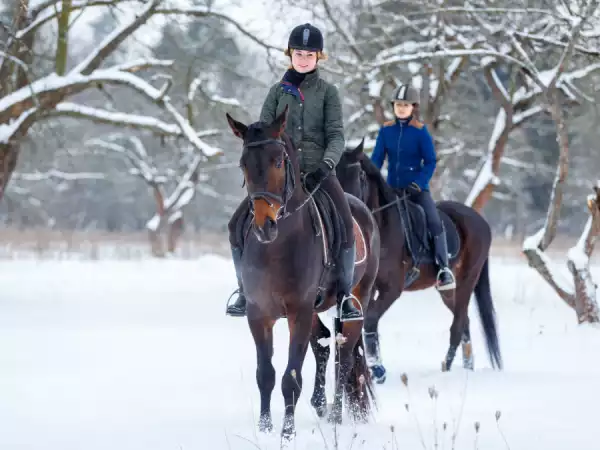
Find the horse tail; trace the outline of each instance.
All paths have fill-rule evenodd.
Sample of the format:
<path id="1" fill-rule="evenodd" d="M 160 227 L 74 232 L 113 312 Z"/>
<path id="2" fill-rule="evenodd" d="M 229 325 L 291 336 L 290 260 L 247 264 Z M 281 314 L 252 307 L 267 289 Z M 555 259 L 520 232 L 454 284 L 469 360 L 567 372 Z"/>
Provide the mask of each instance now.
<path id="1" fill-rule="evenodd" d="M 362 332 L 353 350 L 353 367 L 348 376 L 345 387 L 346 401 L 350 411 L 356 420 L 366 422 L 371 412 L 373 406 L 376 406 L 373 383 L 369 369 L 367 365 L 364 341 Z"/>
<path id="2" fill-rule="evenodd" d="M 480 273 L 478 280 L 475 286 L 474 291 L 478 307 L 480 317 L 484 331 L 490 360 L 493 368 L 499 368 L 501 371 L 503 366 L 498 337 L 495 311 L 492 299 L 489 274 L 489 257 L 485 262 Z"/>

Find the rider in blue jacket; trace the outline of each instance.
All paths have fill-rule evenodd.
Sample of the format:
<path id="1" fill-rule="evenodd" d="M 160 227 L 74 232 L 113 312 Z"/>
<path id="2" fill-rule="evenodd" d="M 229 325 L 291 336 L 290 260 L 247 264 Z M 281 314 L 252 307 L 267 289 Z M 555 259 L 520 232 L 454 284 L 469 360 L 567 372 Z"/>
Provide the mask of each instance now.
<path id="1" fill-rule="evenodd" d="M 436 288 L 441 291 L 455 288 L 455 278 L 449 267 L 446 235 L 429 189 L 429 182 L 436 168 L 436 156 L 432 138 L 426 126 L 418 120 L 419 93 L 414 87 L 407 85 L 401 85 L 394 93 L 392 104 L 396 118 L 394 121 L 387 122 L 380 128 L 371 159 L 380 170 L 386 157 L 388 161 L 388 171 L 387 182 L 393 189 L 405 189 L 409 194 L 411 200 L 423 207 L 425 212 L 428 229 L 433 237 L 435 252 L 435 256 L 439 269 Z"/>

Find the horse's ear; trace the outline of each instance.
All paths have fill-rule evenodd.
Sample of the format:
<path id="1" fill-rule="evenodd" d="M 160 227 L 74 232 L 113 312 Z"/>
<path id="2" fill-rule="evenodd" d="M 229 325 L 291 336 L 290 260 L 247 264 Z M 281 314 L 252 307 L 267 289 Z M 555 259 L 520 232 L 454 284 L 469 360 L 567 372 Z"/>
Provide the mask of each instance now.
<path id="1" fill-rule="evenodd" d="M 235 136 L 239 138 L 244 139 L 245 136 L 248 129 L 248 127 L 242 123 L 237 121 L 231 117 L 227 112 L 226 115 L 229 125 L 231 128 Z"/>
<path id="2" fill-rule="evenodd" d="M 287 104 L 281 114 L 277 117 L 275 119 L 269 126 L 269 133 L 275 138 L 279 138 L 284 131 L 286 125 L 289 107 Z"/>

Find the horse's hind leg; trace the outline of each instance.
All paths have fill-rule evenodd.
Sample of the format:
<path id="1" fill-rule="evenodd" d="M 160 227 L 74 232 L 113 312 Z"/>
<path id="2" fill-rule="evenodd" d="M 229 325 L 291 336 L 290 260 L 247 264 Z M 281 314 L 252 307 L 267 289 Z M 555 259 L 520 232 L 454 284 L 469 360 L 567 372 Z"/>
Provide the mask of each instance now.
<path id="1" fill-rule="evenodd" d="M 317 314 L 313 315 L 312 331 L 310 339 L 310 344 L 316 360 L 316 371 L 313 395 L 311 398 L 311 405 L 315 408 L 317 415 L 321 418 L 325 416 L 327 408 L 325 388 L 326 382 L 326 370 L 328 361 L 330 354 L 330 340 L 331 334 L 328 328 L 322 322 Z"/>
<path id="2" fill-rule="evenodd" d="M 348 380 L 354 368 L 354 349 L 362 335 L 362 330 L 363 324 L 359 321 L 351 321 L 342 323 L 337 319 L 335 320 L 336 360 L 336 369 L 335 367 L 336 379 L 335 392 L 332 410 L 328 419 L 332 423 L 342 423 L 342 403 L 345 390 L 349 399 L 354 399 L 358 397 L 358 393 L 353 392 L 360 389 L 353 381 L 358 384 L 359 380 Z M 359 405 L 355 404 L 348 404 L 348 408 L 355 418 L 357 416 L 356 412 Z M 354 288 L 353 295 L 357 298 L 361 298 L 360 287 Z"/>
<path id="3" fill-rule="evenodd" d="M 445 304 L 453 312 L 453 320 L 450 329 L 449 347 L 442 365 L 442 371 L 449 371 L 453 363 L 458 347 L 463 339 L 465 330 L 468 326 L 469 321 L 468 316 L 468 307 L 474 283 L 467 279 L 458 283 L 457 288 L 453 295 L 450 290 L 445 293 L 440 293 Z"/>
<path id="4" fill-rule="evenodd" d="M 270 406 L 271 397 L 275 384 L 275 370 L 272 364 L 273 348 L 273 329 L 274 321 L 270 320 L 249 320 L 249 324 L 255 343 L 257 354 L 257 363 L 256 378 L 261 400 L 259 421 L 258 425 L 261 432 L 271 432 L 273 428 Z"/>
<path id="5" fill-rule="evenodd" d="M 290 334 L 290 338 L 288 359 L 288 363 L 282 378 L 281 388 L 284 399 L 285 412 L 282 433 L 282 439 L 288 441 L 292 439 L 295 434 L 295 422 L 294 418 L 295 408 L 302 389 L 302 369 L 311 334 L 313 315 L 313 302 L 304 302 L 310 306 L 299 311 L 288 311 L 288 323 Z"/>
<path id="6" fill-rule="evenodd" d="M 463 359 L 463 368 L 470 370 L 474 370 L 474 360 L 471 340 L 470 331 L 469 320 L 468 316 L 467 316 L 461 342 L 462 351 Z"/>

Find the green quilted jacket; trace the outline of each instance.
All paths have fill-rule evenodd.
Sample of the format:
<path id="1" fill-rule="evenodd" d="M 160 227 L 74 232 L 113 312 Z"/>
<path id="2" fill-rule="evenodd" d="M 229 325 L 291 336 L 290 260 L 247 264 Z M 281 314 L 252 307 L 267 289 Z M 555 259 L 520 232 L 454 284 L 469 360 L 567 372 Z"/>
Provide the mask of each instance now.
<path id="1" fill-rule="evenodd" d="M 320 78 L 319 69 L 312 73 L 308 74 L 297 89 L 287 81 L 280 81 L 272 86 L 264 102 L 259 120 L 270 124 L 284 109 L 287 104 L 289 108 L 285 131 L 291 138 L 299 152 L 300 158 L 300 167 L 302 172 L 308 172 L 314 170 L 319 163 L 324 160 L 333 168 L 337 165 L 344 151 L 345 145 L 343 130 L 342 109 L 338 91 L 334 85 Z"/>

